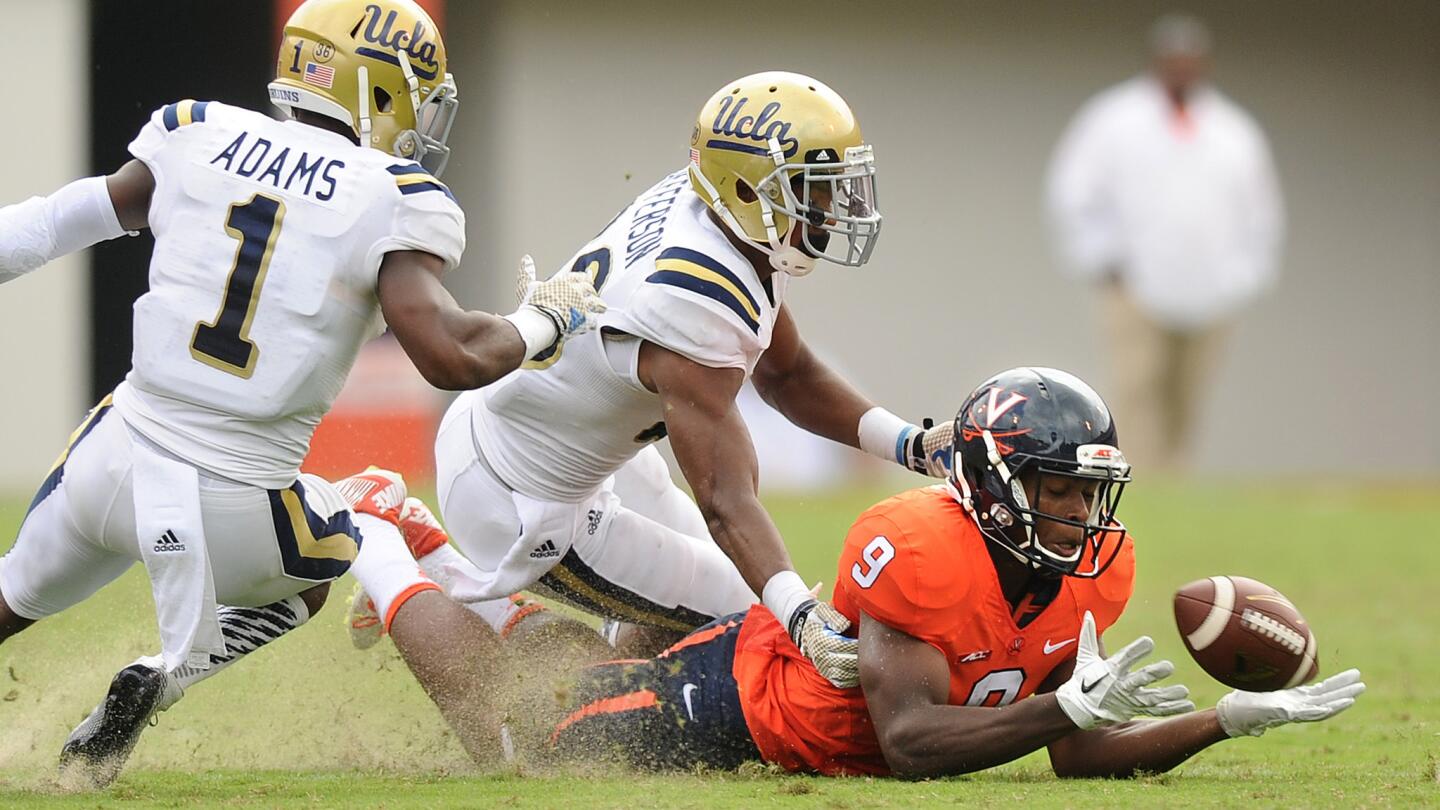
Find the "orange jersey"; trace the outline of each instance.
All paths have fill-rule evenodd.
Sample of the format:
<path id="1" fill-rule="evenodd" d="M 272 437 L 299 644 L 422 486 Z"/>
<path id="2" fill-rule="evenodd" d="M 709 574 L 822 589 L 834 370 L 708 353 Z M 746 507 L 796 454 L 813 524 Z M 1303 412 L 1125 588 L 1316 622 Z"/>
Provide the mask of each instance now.
<path id="1" fill-rule="evenodd" d="M 1018 628 L 1002 592 L 986 540 L 973 521 L 942 486 L 902 493 L 871 508 L 852 525 L 841 555 L 833 604 L 858 628 L 861 611 L 892 628 L 929 643 L 945 656 L 950 672 L 949 704 L 997 707 L 1031 695 L 1055 668 L 1073 658 L 1084 612 L 1092 611 L 1101 633 L 1117 620 L 1132 594 L 1134 570 L 1132 544 L 1127 542 L 1105 574 L 1092 580 L 1065 577 L 1057 596 L 1023 628 Z M 749 612 L 735 655 L 734 670 L 748 727 L 763 757 L 788 769 L 833 773 L 889 773 L 860 689 L 838 690 L 821 677 L 769 612 L 757 606 Z"/>

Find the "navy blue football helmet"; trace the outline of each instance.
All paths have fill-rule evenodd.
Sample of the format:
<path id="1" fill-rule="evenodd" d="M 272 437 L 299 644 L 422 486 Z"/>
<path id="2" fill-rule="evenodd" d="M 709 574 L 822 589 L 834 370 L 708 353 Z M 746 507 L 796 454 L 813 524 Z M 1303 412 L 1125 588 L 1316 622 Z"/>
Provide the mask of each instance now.
<path id="1" fill-rule="evenodd" d="M 1025 367 L 1006 370 L 991 377 L 971 393 L 955 418 L 949 485 L 952 492 L 976 522 L 984 536 L 1042 574 L 1095 578 L 1109 568 L 1125 541 L 1125 528 L 1114 517 L 1123 489 L 1130 479 L 1130 466 L 1118 448 L 1116 432 L 1109 409 L 1091 387 L 1073 375 L 1051 368 Z M 1084 521 L 1045 511 L 1043 487 L 1033 486 L 1034 496 L 1027 496 L 1022 480 L 1033 470 L 1036 474 L 1082 478 L 1096 486 Z M 1083 541 L 1073 554 L 1065 557 L 1039 544 L 1035 533 L 1037 521 L 1050 521 L 1083 529 Z"/>

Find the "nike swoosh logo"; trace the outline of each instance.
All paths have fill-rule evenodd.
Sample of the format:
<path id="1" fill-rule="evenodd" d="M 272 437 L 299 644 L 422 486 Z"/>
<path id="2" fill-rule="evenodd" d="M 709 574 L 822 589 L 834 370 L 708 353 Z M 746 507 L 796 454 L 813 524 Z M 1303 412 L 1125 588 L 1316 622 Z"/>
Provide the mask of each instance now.
<path id="1" fill-rule="evenodd" d="M 1052 644 L 1048 639 L 1044 645 L 1043 650 L 1044 654 L 1047 655 L 1051 654 L 1074 642 L 1076 638 L 1072 638 L 1061 642 Z"/>
<path id="2" fill-rule="evenodd" d="M 692 699 L 691 694 L 699 687 L 692 683 L 686 683 L 682 688 L 682 696 L 688 716 L 691 721 L 695 721 L 695 716 L 693 712 Z"/>
<path id="3" fill-rule="evenodd" d="M 1104 675 L 1089 683 L 1082 683 L 1081 688 L 1082 693 L 1088 694 L 1090 692 L 1101 683 L 1105 680 L 1106 676 Z"/>

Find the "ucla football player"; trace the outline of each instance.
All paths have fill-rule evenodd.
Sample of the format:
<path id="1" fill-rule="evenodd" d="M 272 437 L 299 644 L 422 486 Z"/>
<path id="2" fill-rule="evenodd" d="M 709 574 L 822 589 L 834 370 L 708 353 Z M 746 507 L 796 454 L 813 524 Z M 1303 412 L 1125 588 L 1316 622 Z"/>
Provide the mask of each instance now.
<path id="1" fill-rule="evenodd" d="M 148 719 L 175 702 L 186 688 L 305 622 L 324 603 L 330 582 L 345 573 L 361 538 L 338 488 L 299 470 L 314 430 L 340 390 L 362 344 L 388 326 L 429 382 L 449 390 L 486 385 L 587 327 L 603 307 L 588 279 L 576 273 L 538 284 L 522 262 L 525 297 L 518 311 L 504 318 L 460 309 L 440 281 L 461 262 L 465 217 L 439 176 L 451 152 L 446 142 L 459 100 L 439 31 L 412 0 L 309 0 L 286 24 L 270 98 L 291 117 L 285 120 L 215 102 L 182 101 L 157 110 L 130 146 L 134 159 L 112 175 L 79 180 L 52 194 L 0 209 L 0 282 L 31 272 L 53 258 L 148 227 L 155 237 L 148 292 L 135 304 L 133 366 L 124 382 L 77 429 L 31 505 L 12 550 L 0 562 L 0 640 L 78 603 L 140 560 L 152 580 L 163 651 L 121 670 L 104 701 L 66 742 L 61 758 L 102 783 L 112 780 Z M 359 494 L 403 501 L 392 488 Z"/>
<path id="2" fill-rule="evenodd" d="M 943 476 L 949 431 L 925 430 L 868 401 L 806 346 L 785 300 L 789 284 L 824 261 L 858 267 L 870 259 L 883 221 L 876 206 L 874 157 L 847 102 L 816 78 L 769 71 L 729 82 L 704 103 L 690 141 L 688 166 L 665 177 L 629 204 L 564 267 L 592 279 L 609 307 L 598 330 L 526 365 L 526 370 L 458 399 L 443 420 L 436 444 L 439 506 L 462 556 L 445 543 L 411 546 L 425 574 L 501 630 L 520 608 L 506 595 L 535 586 L 594 614 L 660 631 L 630 638 L 630 654 L 650 652 L 716 617 L 744 609 L 760 596 L 798 644 L 837 683 L 855 682 L 854 642 L 841 636 L 848 622 L 819 601 L 795 571 L 778 530 L 758 499 L 756 453 L 734 400 L 747 378 L 770 404 L 801 428 L 918 471 Z M 351 606 L 367 644 L 396 610 L 395 596 L 417 593 L 414 566 L 389 567 L 406 576 L 366 582 L 364 553 L 356 570 L 367 590 Z M 653 443 L 667 436 L 696 501 L 675 486 Z"/>

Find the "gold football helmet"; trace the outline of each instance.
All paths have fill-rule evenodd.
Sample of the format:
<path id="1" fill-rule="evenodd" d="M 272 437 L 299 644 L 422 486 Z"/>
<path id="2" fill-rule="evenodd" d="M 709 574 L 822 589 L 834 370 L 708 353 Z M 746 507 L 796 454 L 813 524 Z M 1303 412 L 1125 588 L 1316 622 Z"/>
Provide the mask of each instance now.
<path id="1" fill-rule="evenodd" d="M 869 259 L 882 223 L 875 200 L 875 173 L 872 147 L 864 142 L 857 122 L 847 103 L 825 84 L 803 75 L 786 72 L 765 72 L 741 78 L 724 86 L 703 106 L 691 139 L 689 175 L 695 191 L 738 238 L 769 255 L 773 268 L 797 276 L 809 273 L 818 257 L 846 266 L 860 266 Z M 792 245 L 793 230 L 801 227 L 802 247 Z"/>
<path id="2" fill-rule="evenodd" d="M 447 68 L 446 51 L 438 30 L 428 15 L 413 0 L 308 0 L 295 11 L 284 27 L 275 80 L 268 85 L 271 101 L 290 114 L 299 108 L 339 120 L 352 128 L 361 145 L 418 162 L 434 176 L 440 176 L 451 152 L 446 144 L 458 105 L 458 90 Z"/>

